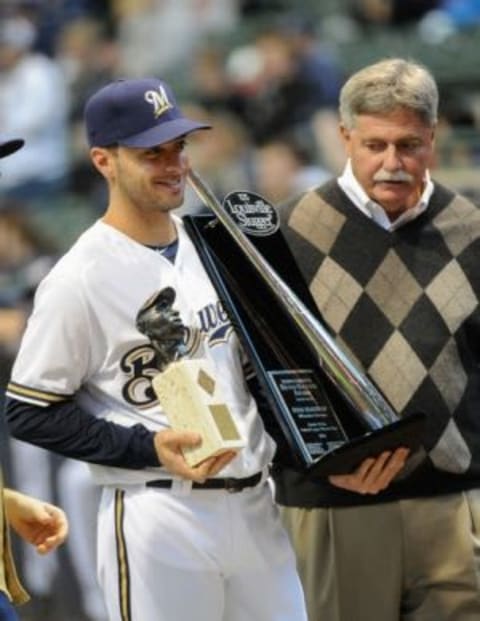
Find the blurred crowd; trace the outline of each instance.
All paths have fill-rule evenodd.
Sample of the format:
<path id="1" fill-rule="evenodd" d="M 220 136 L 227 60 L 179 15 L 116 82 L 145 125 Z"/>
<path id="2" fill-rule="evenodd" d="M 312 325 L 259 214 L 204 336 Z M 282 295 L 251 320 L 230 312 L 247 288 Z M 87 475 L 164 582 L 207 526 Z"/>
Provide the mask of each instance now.
<path id="1" fill-rule="evenodd" d="M 198 164 L 207 177 L 212 176 L 216 191 L 223 192 L 220 182 L 262 187 L 263 179 L 257 177 L 256 159 L 269 161 L 277 153 L 284 180 L 293 186 L 274 193 L 280 200 L 285 191 L 296 191 L 304 178 L 303 169 L 317 165 L 319 176 L 339 166 L 339 149 L 332 148 L 336 139 L 336 99 L 343 76 L 332 53 L 322 48 L 315 35 L 314 22 L 299 17 L 293 20 L 281 13 L 251 36 L 251 40 L 239 42 L 227 49 L 228 36 L 235 33 L 241 16 L 238 2 L 231 0 L 186 2 L 143 0 L 105 4 L 84 2 L 16 2 L 3 18 L 0 30 L 0 117 L 3 131 L 13 135 L 21 134 L 27 140 L 24 152 L 6 168 L 0 187 L 4 198 L 29 204 L 30 211 L 70 194 L 99 211 L 104 206 L 99 185 L 87 159 L 82 120 L 84 101 L 100 85 L 114 77 L 160 75 L 172 83 L 199 117 L 208 117 L 215 127 L 214 137 L 204 137 Z"/>
<path id="2" fill-rule="evenodd" d="M 349 38 L 368 37 L 372 29 L 413 27 L 427 40 L 443 41 L 458 31 L 476 28 L 480 22 L 480 0 L 346 0 L 334 3 L 338 10 L 321 21 L 316 17 L 314 2 L 278 0 L 2 0 L 0 7 L 0 133 L 25 139 L 26 147 L 3 162 L 0 181 L 0 356 L 3 387 L 24 326 L 36 286 L 57 257 L 88 224 L 101 215 L 105 205 L 103 184 L 88 160 L 82 118 L 85 101 L 98 87 L 116 77 L 153 76 L 165 78 L 182 98 L 182 108 L 192 117 L 209 121 L 215 129 L 191 139 L 189 151 L 193 166 L 211 186 L 220 199 L 235 188 L 257 191 L 276 205 L 340 172 L 345 161 L 337 129 L 337 99 L 346 72 L 337 43 Z M 23 491 L 62 504 L 72 523 L 66 559 L 39 559 L 22 549 L 23 574 L 34 601 L 19 611 L 22 619 L 105 621 L 104 607 L 96 585 L 94 564 L 96 491 L 89 483 L 84 464 L 55 459 L 40 449 L 7 441 L 3 429 L 2 450 L 11 482 Z M 473 95 L 445 107 L 440 137 L 447 145 L 453 125 L 477 128 L 478 105 Z M 446 150 L 450 167 L 472 158 L 472 150 Z M 54 595 L 67 574 L 74 580 L 76 592 L 65 586 L 61 605 Z M 192 212 L 204 209 L 193 193 L 188 193 L 184 211 Z M 58 571 L 66 565 L 70 572 Z"/>

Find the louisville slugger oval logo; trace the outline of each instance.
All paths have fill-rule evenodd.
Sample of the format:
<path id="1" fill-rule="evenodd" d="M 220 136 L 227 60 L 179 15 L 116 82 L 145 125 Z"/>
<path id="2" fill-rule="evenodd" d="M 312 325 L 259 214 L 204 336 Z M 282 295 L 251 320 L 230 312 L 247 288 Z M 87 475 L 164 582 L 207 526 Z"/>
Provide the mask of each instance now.
<path id="1" fill-rule="evenodd" d="M 279 229 L 280 223 L 277 211 L 267 200 L 260 195 L 253 192 L 245 191 L 236 191 L 228 194 L 225 198 L 223 203 L 223 207 L 245 234 L 256 236 L 268 236 L 274 233 Z"/>

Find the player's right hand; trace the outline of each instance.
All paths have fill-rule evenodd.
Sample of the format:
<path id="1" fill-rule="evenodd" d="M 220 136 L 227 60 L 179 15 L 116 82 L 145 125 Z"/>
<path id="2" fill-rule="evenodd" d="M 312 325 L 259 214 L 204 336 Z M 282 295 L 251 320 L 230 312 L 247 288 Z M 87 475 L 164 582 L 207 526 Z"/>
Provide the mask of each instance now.
<path id="1" fill-rule="evenodd" d="M 194 447 L 201 444 L 201 436 L 197 433 L 185 431 L 176 431 L 168 429 L 156 433 L 154 437 L 154 444 L 160 462 L 171 474 L 200 483 L 203 483 L 206 479 L 214 476 L 230 462 L 235 457 L 236 453 L 232 452 L 227 452 L 215 457 L 208 458 L 195 467 L 190 467 L 185 460 L 181 449 L 187 447 Z"/>

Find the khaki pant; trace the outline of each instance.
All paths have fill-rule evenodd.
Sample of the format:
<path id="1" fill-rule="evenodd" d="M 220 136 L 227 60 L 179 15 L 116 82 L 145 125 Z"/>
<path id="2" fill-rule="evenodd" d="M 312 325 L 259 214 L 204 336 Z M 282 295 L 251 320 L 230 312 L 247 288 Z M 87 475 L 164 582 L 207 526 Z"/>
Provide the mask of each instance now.
<path id="1" fill-rule="evenodd" d="M 401 501 L 372 506 L 309 510 L 293 508 L 282 508 L 282 515 L 296 550 L 299 570 L 304 587 L 310 621 L 480 621 L 480 489 L 457 494 L 432 498 Z"/>

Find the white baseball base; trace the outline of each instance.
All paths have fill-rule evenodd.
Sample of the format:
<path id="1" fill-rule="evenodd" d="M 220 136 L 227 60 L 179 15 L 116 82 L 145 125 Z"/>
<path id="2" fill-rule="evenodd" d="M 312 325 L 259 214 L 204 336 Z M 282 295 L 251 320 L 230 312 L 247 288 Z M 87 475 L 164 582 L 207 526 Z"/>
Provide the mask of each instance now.
<path id="1" fill-rule="evenodd" d="M 185 461 L 193 467 L 209 457 L 214 456 L 226 451 L 239 450 L 245 445 L 230 411 L 224 401 L 211 366 L 206 359 L 195 359 L 191 360 L 181 360 L 171 363 L 163 372 L 156 375 L 151 383 L 172 428 L 177 430 L 198 432 L 203 440 L 201 446 L 184 449 Z"/>

